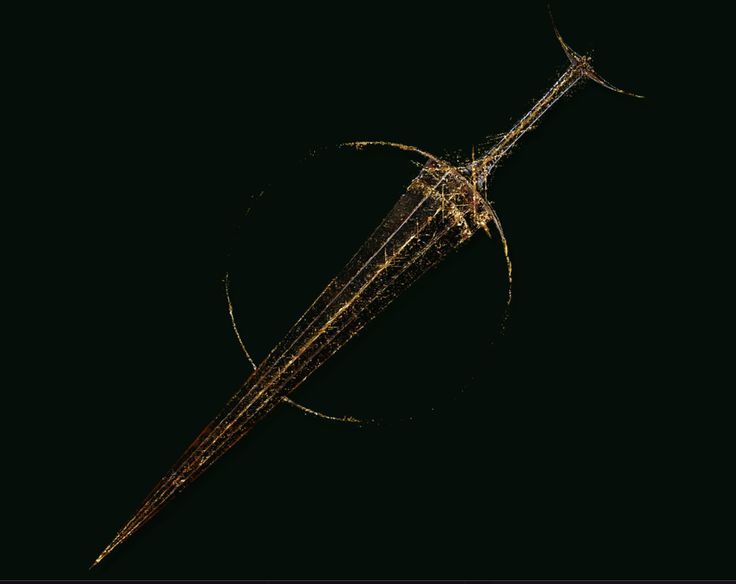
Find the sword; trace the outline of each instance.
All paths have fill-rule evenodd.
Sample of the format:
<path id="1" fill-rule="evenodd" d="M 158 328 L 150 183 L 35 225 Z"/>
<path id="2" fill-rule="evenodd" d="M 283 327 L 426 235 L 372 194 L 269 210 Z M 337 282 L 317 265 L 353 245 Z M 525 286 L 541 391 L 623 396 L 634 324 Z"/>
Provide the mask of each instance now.
<path id="1" fill-rule="evenodd" d="M 555 34 L 570 63 L 560 77 L 520 120 L 483 156 L 464 166 L 455 166 L 417 148 L 388 142 L 355 142 L 350 145 L 360 148 L 375 145 L 383 145 L 417 152 L 425 158 L 425 164 L 392 209 L 343 269 L 328 285 L 282 339 L 245 380 L 220 413 L 203 430 L 172 468 L 156 485 L 133 516 L 119 531 L 90 567 L 95 566 L 157 514 L 166 503 L 195 480 L 241 439 L 261 420 L 281 404 L 311 375 L 418 278 L 480 230 L 490 234 L 491 226 L 498 231 L 504 246 L 510 283 L 511 265 L 501 223 L 486 197 L 488 180 L 492 171 L 527 131 L 564 95 L 580 82 L 589 79 L 613 91 L 635 97 L 642 97 L 614 87 L 598 75 L 592 67 L 590 57 L 576 53 L 567 45 L 553 23 Z"/>

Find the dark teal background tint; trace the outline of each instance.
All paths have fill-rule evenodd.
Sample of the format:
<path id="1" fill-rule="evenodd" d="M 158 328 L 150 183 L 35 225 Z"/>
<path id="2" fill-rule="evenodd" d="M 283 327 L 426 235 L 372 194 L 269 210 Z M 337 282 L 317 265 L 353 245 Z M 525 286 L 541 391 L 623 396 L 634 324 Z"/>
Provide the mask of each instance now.
<path id="1" fill-rule="evenodd" d="M 518 119 L 567 66 L 554 37 L 544 2 L 409 7 L 362 4 L 146 10 L 36 14 L 27 48 L 41 85 L 35 107 L 57 166 L 40 165 L 56 208 L 64 210 L 46 254 L 69 242 L 75 248 L 43 270 L 40 307 L 69 294 L 55 309 L 64 324 L 38 328 L 39 354 L 31 388 L 6 413 L 20 457 L 3 480 L 11 490 L 2 509 L 8 535 L 0 576 L 47 578 L 437 578 L 701 577 L 724 562 L 726 547 L 716 533 L 724 521 L 721 470 L 731 455 L 724 386 L 692 374 L 696 352 L 682 350 L 683 329 L 698 303 L 682 291 L 700 278 L 700 260 L 681 217 L 690 193 L 673 179 L 684 166 L 668 152 L 675 144 L 673 78 L 663 68 L 678 32 L 666 11 L 636 2 L 553 3 L 557 24 L 572 47 L 583 53 L 595 47 L 594 64 L 610 82 L 648 97 L 638 101 L 587 84 L 556 105 L 493 175 L 490 192 L 509 237 L 514 265 L 514 301 L 505 336 L 498 333 L 505 292 L 499 243 L 479 236 L 411 289 L 293 395 L 333 414 L 401 416 L 438 407 L 412 424 L 360 430 L 316 420 L 282 407 L 92 574 L 86 569 L 156 482 L 229 397 L 248 370 L 229 328 L 221 279 L 230 270 L 240 326 L 255 357 L 263 357 L 389 209 L 410 176 L 407 157 L 385 152 L 308 154 L 349 140 L 386 139 L 418 146 L 438 155 L 465 157 Z M 46 366 L 47 352 L 70 351 L 59 367 Z M 246 218 L 251 195 L 266 191 Z"/>

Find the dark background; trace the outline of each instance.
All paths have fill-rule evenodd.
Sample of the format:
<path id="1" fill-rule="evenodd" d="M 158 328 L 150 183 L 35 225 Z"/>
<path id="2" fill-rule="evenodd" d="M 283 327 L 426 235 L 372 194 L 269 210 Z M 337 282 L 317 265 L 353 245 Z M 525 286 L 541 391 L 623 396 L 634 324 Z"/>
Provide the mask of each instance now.
<path id="1" fill-rule="evenodd" d="M 6 466 L 4 578 L 447 578 L 696 577 L 733 575 L 726 473 L 732 450 L 727 384 L 710 378 L 697 359 L 702 263 L 685 213 L 687 194 L 677 175 L 684 162 L 670 153 L 680 130 L 672 125 L 674 80 L 664 65 L 673 48 L 669 13 L 634 2 L 554 3 L 556 23 L 576 51 L 594 50 L 595 66 L 610 82 L 648 97 L 637 101 L 587 83 L 554 107 L 493 176 L 490 195 L 507 231 L 515 268 L 512 317 L 501 327 L 505 290 L 499 243 L 478 236 L 400 298 L 292 396 L 313 408 L 384 419 L 383 426 L 360 429 L 315 419 L 286 406 L 276 411 L 210 471 L 90 574 L 89 564 L 247 373 L 225 311 L 222 278 L 230 270 L 239 326 L 256 361 L 268 351 L 386 213 L 411 177 L 410 157 L 382 150 L 357 154 L 332 148 L 345 141 L 376 138 L 406 143 L 452 159 L 467 158 L 520 117 L 567 66 L 542 1 L 509 6 L 384 8 L 369 5 L 185 10 L 36 14 L 28 41 L 17 51 L 34 61 L 27 75 L 40 84 L 27 100 L 37 124 L 25 137 L 46 161 L 29 173 L 25 191 L 38 223 L 24 243 L 44 264 L 28 263 L 34 305 L 21 343 L 34 355 L 5 414 L 12 455 Z"/>

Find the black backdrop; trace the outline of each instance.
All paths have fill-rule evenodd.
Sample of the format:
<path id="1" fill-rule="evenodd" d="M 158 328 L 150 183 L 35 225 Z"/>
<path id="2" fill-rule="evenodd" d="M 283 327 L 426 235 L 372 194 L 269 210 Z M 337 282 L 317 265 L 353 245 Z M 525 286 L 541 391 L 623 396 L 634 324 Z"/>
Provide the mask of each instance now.
<path id="1" fill-rule="evenodd" d="M 40 358 L 28 374 L 35 378 L 21 406 L 7 410 L 20 458 L 10 479 L 5 514 L 12 531 L 1 576 L 133 578 L 338 578 L 640 577 L 701 575 L 725 556 L 713 529 L 720 523 L 719 470 L 729 443 L 718 440 L 722 425 L 708 421 L 722 409 L 717 387 L 689 382 L 683 361 L 669 349 L 691 310 L 674 299 L 671 288 L 698 278 L 696 254 L 678 255 L 677 280 L 669 280 L 674 260 L 668 232 L 674 216 L 665 122 L 668 90 L 657 61 L 667 49 L 662 14 L 634 3 L 554 4 L 557 23 L 574 49 L 594 52 L 596 68 L 614 83 L 648 97 L 638 101 L 587 84 L 556 105 L 492 178 L 491 196 L 509 237 L 515 267 L 513 312 L 501 335 L 505 277 L 498 242 L 478 237 L 418 283 L 293 395 L 325 412 L 416 419 L 361 429 L 318 420 L 283 406 L 146 527 L 90 574 L 87 566 L 248 372 L 227 321 L 221 278 L 230 270 L 239 325 L 253 355 L 262 358 L 390 207 L 407 179 L 406 157 L 381 151 L 357 155 L 331 148 L 349 140 L 383 139 L 412 144 L 442 156 L 465 157 L 518 119 L 566 67 L 543 1 L 503 7 L 290 7 L 58 14 L 73 24 L 38 57 L 45 94 L 35 106 L 45 116 L 55 184 L 53 210 L 74 217 L 54 230 L 39 298 L 56 300 L 34 341 L 38 355 L 65 353 L 58 363 Z M 55 15 L 44 15 L 44 26 L 54 28 Z"/>

